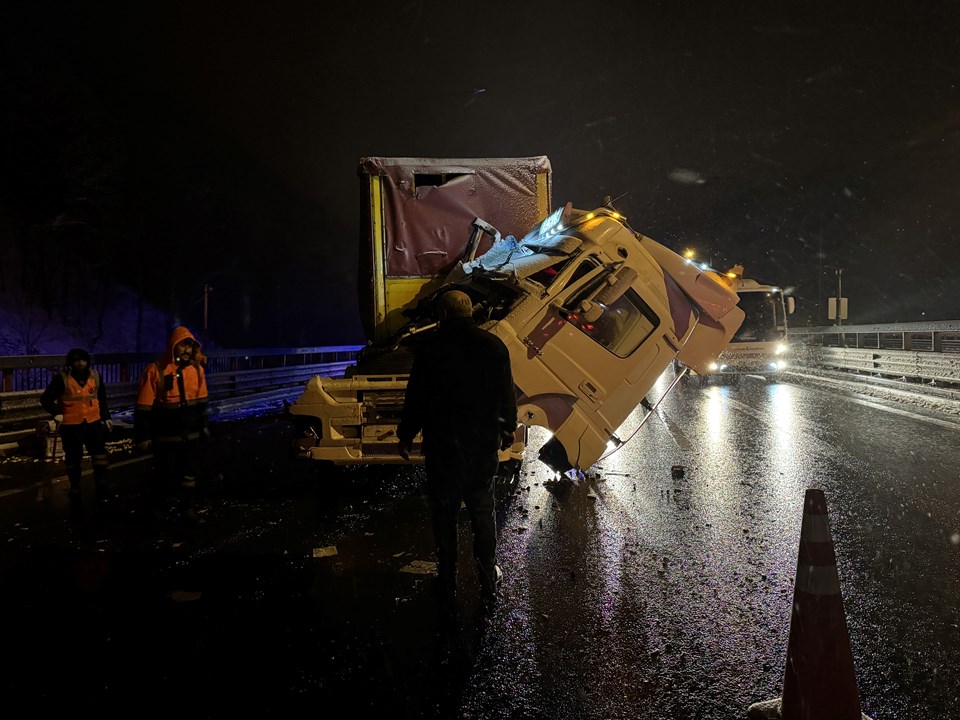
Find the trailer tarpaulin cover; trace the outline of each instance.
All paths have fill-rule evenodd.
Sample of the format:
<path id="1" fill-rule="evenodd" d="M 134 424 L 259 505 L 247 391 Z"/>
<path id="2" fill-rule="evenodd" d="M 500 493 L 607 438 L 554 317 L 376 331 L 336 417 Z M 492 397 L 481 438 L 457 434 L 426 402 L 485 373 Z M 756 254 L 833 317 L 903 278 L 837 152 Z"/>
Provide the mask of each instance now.
<path id="1" fill-rule="evenodd" d="M 521 158 L 440 159 L 367 157 L 360 160 L 360 176 L 380 176 L 384 181 L 381 186 L 385 236 L 385 276 L 389 278 L 412 277 L 439 277 L 449 272 L 464 252 L 471 234 L 473 219 L 479 217 L 492 225 L 505 236 L 509 234 L 521 236 L 540 221 L 537 200 L 537 175 L 551 172 L 547 156 Z M 490 247 L 491 240 L 485 237 L 477 251 L 480 255 Z"/>

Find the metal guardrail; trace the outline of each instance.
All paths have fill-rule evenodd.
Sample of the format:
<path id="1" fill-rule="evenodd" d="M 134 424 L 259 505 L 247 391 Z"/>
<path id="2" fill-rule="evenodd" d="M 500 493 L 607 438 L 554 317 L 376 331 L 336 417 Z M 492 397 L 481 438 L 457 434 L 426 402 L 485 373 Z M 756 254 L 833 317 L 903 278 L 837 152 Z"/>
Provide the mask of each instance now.
<path id="1" fill-rule="evenodd" d="M 220 350 L 207 353 L 206 370 L 208 375 L 216 375 L 220 373 L 306 365 L 342 361 L 353 361 L 362 345 L 338 345 L 316 347 Z M 23 356 L 0 356 L 0 394 L 33 390 L 41 390 L 47 386 L 53 375 L 63 367 L 64 355 L 27 355 Z M 107 385 L 138 380 L 144 368 L 156 359 L 156 353 L 113 353 L 105 354 L 93 353 L 93 363 Z"/>
<path id="2" fill-rule="evenodd" d="M 960 385 L 960 320 L 887 324 L 803 327 L 790 328 L 789 337 L 794 345 L 803 345 L 793 353 L 796 366 L 840 370 L 880 377 L 898 378 L 931 384 Z M 210 353 L 207 362 L 208 383 L 212 401 L 302 384 L 314 375 L 339 376 L 353 363 L 362 345 L 323 346 L 322 347 L 224 350 Z M 63 355 L 0 356 L 0 428 L 26 424 L 48 417 L 38 403 L 39 395 L 63 364 Z M 93 361 L 105 382 L 112 412 L 127 409 L 134 405 L 139 377 L 146 365 L 155 360 L 155 354 L 122 353 L 95 355 Z"/>
<path id="3" fill-rule="evenodd" d="M 219 351 L 209 354 L 206 367 L 209 393 L 212 401 L 268 391 L 302 384 L 315 375 L 335 377 L 343 374 L 346 368 L 354 363 L 361 345 L 299 348 L 259 349 Z M 51 379 L 63 366 L 63 355 L 0 357 L 0 385 L 5 391 L 0 393 L 0 427 L 8 429 L 27 426 L 36 421 L 47 419 L 47 413 L 39 406 L 39 397 Z M 93 356 L 93 363 L 105 383 L 111 412 L 117 412 L 131 408 L 136 400 L 139 377 L 143 370 L 157 356 L 146 354 L 105 354 Z"/>
<path id="4" fill-rule="evenodd" d="M 792 341 L 802 343 L 804 349 L 794 355 L 796 364 L 827 369 L 837 369 L 883 377 L 904 379 L 933 384 L 960 385 L 960 321 L 908 323 L 799 328 L 790 328 L 789 335 Z"/>

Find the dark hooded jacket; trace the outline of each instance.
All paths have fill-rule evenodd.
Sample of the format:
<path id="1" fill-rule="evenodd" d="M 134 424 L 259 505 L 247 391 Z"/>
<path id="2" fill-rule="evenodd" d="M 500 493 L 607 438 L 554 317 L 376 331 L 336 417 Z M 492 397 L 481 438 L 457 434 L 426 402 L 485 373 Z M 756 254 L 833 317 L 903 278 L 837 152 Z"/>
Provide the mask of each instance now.
<path id="1" fill-rule="evenodd" d="M 475 326 L 470 318 L 455 318 L 446 322 L 418 348 L 406 391 L 403 413 L 397 432 L 398 438 L 411 443 L 418 432 L 423 431 L 423 451 L 429 463 L 433 459 L 446 465 L 484 463 L 497 456 L 503 432 L 515 432 L 517 424 L 516 397 L 508 349 L 498 337 Z"/>
<path id="2" fill-rule="evenodd" d="M 200 344 L 188 329 L 182 326 L 173 329 L 165 355 L 146 367 L 141 377 L 136 407 L 134 424 L 136 441 L 173 442 L 198 439 L 207 426 L 208 393 L 203 365 L 206 359 L 200 351 Z M 194 354 L 188 363 L 179 362 L 174 356 L 174 347 L 185 339 L 194 342 Z"/>

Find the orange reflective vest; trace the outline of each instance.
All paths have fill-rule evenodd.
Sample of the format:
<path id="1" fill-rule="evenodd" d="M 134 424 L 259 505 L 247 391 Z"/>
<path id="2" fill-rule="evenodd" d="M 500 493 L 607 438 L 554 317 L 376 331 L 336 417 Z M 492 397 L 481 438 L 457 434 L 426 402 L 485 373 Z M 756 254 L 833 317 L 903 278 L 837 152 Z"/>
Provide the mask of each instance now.
<path id="1" fill-rule="evenodd" d="M 62 373 L 65 388 L 64 393 L 61 397 L 63 420 L 63 425 L 78 425 L 84 422 L 93 423 L 100 421 L 100 407 L 98 397 L 100 378 L 96 370 L 91 368 L 87 381 L 81 386 L 70 373 Z"/>
<path id="2" fill-rule="evenodd" d="M 155 408 L 173 409 L 186 405 L 191 405 L 207 401 L 208 395 L 204 369 L 198 364 L 191 364 L 181 367 L 172 362 L 163 367 L 158 361 L 147 366 L 142 376 L 137 399 L 137 405 L 144 410 Z M 184 391 L 181 398 L 181 386 Z"/>

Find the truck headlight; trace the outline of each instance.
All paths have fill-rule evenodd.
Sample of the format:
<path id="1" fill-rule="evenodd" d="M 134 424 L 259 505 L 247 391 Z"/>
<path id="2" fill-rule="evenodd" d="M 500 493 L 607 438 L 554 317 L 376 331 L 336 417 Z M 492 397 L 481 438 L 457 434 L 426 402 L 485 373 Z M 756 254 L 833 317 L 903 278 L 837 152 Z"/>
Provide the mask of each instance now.
<path id="1" fill-rule="evenodd" d="M 786 344 L 781 343 L 776 346 L 775 354 L 780 355 L 784 353 L 788 350 L 788 348 Z"/>
<path id="2" fill-rule="evenodd" d="M 708 369 L 712 371 L 716 371 L 719 367 L 717 363 L 716 362 L 712 362 L 708 365 Z"/>

